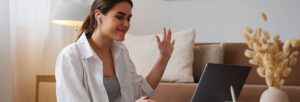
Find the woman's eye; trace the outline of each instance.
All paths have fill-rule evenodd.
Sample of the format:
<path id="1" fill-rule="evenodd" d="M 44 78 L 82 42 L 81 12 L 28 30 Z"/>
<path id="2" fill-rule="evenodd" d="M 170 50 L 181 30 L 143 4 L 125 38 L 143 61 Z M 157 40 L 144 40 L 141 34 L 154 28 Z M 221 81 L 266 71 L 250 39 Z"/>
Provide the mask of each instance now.
<path id="1" fill-rule="evenodd" d="M 123 17 L 119 16 L 116 17 L 120 20 L 122 20 Z"/>
<path id="2" fill-rule="evenodd" d="M 126 19 L 129 21 L 132 19 L 130 18 Z"/>

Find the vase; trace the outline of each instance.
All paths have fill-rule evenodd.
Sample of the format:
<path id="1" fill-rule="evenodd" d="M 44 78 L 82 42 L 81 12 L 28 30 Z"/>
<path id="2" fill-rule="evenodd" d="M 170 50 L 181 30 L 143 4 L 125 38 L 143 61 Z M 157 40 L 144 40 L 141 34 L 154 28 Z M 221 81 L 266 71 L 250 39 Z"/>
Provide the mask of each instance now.
<path id="1" fill-rule="evenodd" d="M 281 88 L 277 87 L 269 87 L 268 89 L 264 91 L 262 95 L 261 94 L 260 102 L 289 102 L 289 100 L 288 96 Z"/>

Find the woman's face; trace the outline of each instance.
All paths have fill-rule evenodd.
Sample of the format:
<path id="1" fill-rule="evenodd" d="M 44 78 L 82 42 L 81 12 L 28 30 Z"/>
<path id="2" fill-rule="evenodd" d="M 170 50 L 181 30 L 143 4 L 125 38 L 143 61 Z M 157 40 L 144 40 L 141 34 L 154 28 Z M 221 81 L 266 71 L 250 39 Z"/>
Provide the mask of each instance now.
<path id="1" fill-rule="evenodd" d="M 132 8 L 130 4 L 126 2 L 121 2 L 117 4 L 105 15 L 101 15 L 101 22 L 100 31 L 104 34 L 106 35 L 113 40 L 122 41 L 123 41 L 126 33 L 129 30 L 130 26 L 130 20 L 132 15 L 131 12 Z"/>

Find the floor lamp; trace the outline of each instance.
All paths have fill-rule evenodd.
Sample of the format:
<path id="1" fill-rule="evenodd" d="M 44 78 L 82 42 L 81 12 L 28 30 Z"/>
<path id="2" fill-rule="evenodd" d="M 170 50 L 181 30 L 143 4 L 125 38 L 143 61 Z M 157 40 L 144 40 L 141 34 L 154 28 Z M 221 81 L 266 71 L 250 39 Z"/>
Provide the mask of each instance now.
<path id="1" fill-rule="evenodd" d="M 80 3 L 69 2 L 59 5 L 54 9 L 52 19 L 51 18 L 52 23 L 63 25 L 70 26 L 74 27 L 75 31 L 75 35 L 77 34 L 78 28 L 79 27 L 82 25 L 85 18 L 89 13 L 90 11 L 90 6 L 84 3 Z M 75 37 L 77 36 L 74 36 L 75 40 L 76 39 Z"/>

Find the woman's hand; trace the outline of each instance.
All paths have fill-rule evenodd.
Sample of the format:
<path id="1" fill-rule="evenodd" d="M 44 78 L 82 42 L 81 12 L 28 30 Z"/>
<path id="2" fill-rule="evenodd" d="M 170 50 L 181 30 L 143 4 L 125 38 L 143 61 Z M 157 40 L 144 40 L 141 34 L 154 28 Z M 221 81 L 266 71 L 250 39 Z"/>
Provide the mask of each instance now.
<path id="1" fill-rule="evenodd" d="M 157 41 L 159 50 L 160 52 L 160 56 L 164 59 L 169 60 L 170 56 L 171 57 L 174 47 L 175 40 L 174 39 L 171 43 L 171 39 L 172 33 L 170 29 L 169 28 L 167 33 L 166 35 L 166 30 L 167 29 L 163 28 L 163 38 L 161 42 L 161 40 L 156 34 L 156 37 Z"/>
<path id="2" fill-rule="evenodd" d="M 156 102 L 156 101 L 149 99 L 148 100 L 149 96 L 145 96 L 143 97 L 142 97 L 134 102 Z"/>
<path id="3" fill-rule="evenodd" d="M 166 29 L 164 27 L 163 30 L 163 37 L 162 42 L 158 36 L 156 36 L 157 41 L 159 50 L 160 52 L 160 56 L 157 61 L 153 67 L 151 71 L 146 78 L 148 82 L 154 90 L 158 85 L 162 77 L 168 62 L 170 57 L 171 57 L 174 47 L 175 40 L 174 39 L 171 44 L 171 40 L 171 32 L 169 28 L 168 33 L 166 33 Z"/>

